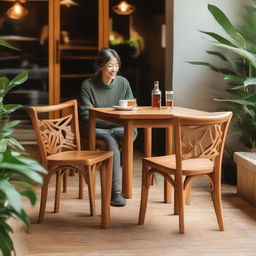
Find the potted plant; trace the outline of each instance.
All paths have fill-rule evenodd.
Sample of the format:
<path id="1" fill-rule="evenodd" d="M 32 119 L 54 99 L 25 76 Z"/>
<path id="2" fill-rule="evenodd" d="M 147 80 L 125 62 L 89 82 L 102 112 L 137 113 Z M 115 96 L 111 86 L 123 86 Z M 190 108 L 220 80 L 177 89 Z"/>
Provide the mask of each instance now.
<path id="1" fill-rule="evenodd" d="M 27 72 L 22 72 L 12 79 L 10 80 L 6 77 L 0 77 L 0 251 L 5 256 L 10 256 L 14 250 L 13 242 L 10 235 L 13 231 L 8 222 L 9 218 L 14 218 L 24 223 L 28 227 L 30 223 L 22 202 L 22 197 L 27 197 L 33 206 L 36 201 L 36 196 L 31 182 L 41 183 L 43 182 L 41 174 L 46 173 L 45 169 L 36 161 L 27 157 L 22 146 L 12 135 L 14 127 L 19 124 L 19 121 L 10 119 L 10 116 L 13 112 L 21 107 L 21 105 L 13 104 L 4 104 L 4 97 L 11 89 L 27 80 L 28 76 Z M 6 42 L 0 39 L 0 46 L 2 46 L 13 49 L 17 49 Z"/>
<path id="2" fill-rule="evenodd" d="M 210 31 L 199 31 L 203 34 L 208 36 L 207 40 L 210 44 L 226 50 L 225 54 L 219 51 L 207 51 L 207 54 L 219 59 L 224 63 L 223 67 L 217 67 L 211 63 L 199 61 L 191 61 L 187 63 L 197 65 L 202 65 L 207 67 L 216 72 L 222 73 L 224 77 L 224 80 L 228 81 L 226 90 L 230 96 L 229 98 L 215 98 L 213 100 L 227 102 L 226 109 L 233 112 L 233 130 L 232 134 L 237 136 L 239 138 L 239 142 L 245 147 L 247 151 L 251 151 L 256 145 L 256 95 L 255 91 L 256 79 L 256 40 L 255 36 L 256 20 L 256 1 L 253 0 L 250 5 L 245 6 L 245 12 L 243 16 L 243 25 L 233 25 L 227 17 L 218 7 L 209 4 L 208 9 L 218 24 L 222 27 L 226 34 L 226 37 Z"/>

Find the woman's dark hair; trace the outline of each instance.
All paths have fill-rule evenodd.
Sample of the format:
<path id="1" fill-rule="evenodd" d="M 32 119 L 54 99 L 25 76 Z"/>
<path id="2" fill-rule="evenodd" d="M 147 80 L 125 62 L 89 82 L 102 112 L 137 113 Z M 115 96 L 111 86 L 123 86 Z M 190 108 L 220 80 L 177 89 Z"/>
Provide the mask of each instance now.
<path id="1" fill-rule="evenodd" d="M 114 49 L 108 48 L 103 48 L 99 50 L 95 63 L 95 74 L 100 76 L 102 68 L 113 58 L 116 58 L 120 68 L 121 64 L 121 62 L 120 58 L 118 54 Z"/>

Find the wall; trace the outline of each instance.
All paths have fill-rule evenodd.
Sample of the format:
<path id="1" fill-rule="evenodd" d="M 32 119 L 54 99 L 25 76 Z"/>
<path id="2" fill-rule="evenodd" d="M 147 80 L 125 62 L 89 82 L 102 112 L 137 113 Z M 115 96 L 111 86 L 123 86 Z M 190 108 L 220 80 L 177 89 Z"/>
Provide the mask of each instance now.
<path id="1" fill-rule="evenodd" d="M 238 24 L 242 9 L 242 5 L 250 1 L 244 0 L 195 0 L 174 0 L 174 47 L 173 70 L 173 79 L 174 99 L 175 105 L 213 111 L 220 109 L 220 103 L 213 101 L 213 97 L 223 96 L 225 86 L 222 75 L 209 70 L 205 67 L 188 64 L 185 61 L 204 61 L 214 63 L 214 57 L 207 56 L 206 50 L 212 50 L 215 48 L 202 38 L 203 36 L 198 30 L 202 30 L 210 31 L 220 33 L 222 30 L 213 17 L 207 8 L 208 3 L 218 6 L 227 16 L 234 23 Z"/>
<path id="2" fill-rule="evenodd" d="M 250 2 L 247 0 L 195 0 L 174 0 L 174 28 L 173 73 L 174 104 L 180 106 L 194 108 L 202 110 L 215 111 L 223 111 L 225 104 L 213 100 L 214 97 L 225 97 L 225 83 L 221 74 L 211 71 L 206 67 L 188 64 L 186 61 L 203 61 L 218 65 L 222 63 L 213 57 L 209 56 L 206 52 L 208 50 L 215 50 L 216 48 L 208 43 L 203 37 L 206 38 L 199 30 L 221 33 L 225 37 L 225 33 L 215 20 L 208 10 L 208 4 L 213 4 L 219 7 L 225 13 L 232 23 L 239 24 L 240 20 L 240 15 L 243 10 L 243 5 Z M 234 136 L 228 136 L 228 151 L 243 151 L 243 148 Z M 218 51 L 222 50 L 218 47 Z"/>

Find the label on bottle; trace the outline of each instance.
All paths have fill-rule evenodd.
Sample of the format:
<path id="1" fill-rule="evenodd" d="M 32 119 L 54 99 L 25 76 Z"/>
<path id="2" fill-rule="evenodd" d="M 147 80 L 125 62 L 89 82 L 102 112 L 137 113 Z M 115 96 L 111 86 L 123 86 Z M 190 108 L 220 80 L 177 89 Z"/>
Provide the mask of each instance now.
<path id="1" fill-rule="evenodd" d="M 161 108 L 161 95 L 159 94 L 152 94 L 152 108 Z"/>

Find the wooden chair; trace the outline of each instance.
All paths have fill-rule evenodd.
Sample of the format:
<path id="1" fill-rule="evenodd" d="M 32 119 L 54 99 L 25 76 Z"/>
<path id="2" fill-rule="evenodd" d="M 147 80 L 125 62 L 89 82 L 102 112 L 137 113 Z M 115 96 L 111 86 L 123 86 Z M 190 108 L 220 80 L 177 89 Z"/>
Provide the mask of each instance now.
<path id="1" fill-rule="evenodd" d="M 61 178 L 67 171 L 74 170 L 78 172 L 80 177 L 79 182 L 80 191 L 83 185 L 82 180 L 83 177 L 88 185 L 88 191 L 90 203 L 90 212 L 93 217 L 95 214 L 95 195 L 94 191 L 95 183 L 95 166 L 100 164 L 101 192 L 102 228 L 108 228 L 110 225 L 110 204 L 112 177 L 113 151 L 84 151 L 80 149 L 80 137 L 78 123 L 78 110 L 76 100 L 71 100 L 60 104 L 50 106 L 30 107 L 28 112 L 32 120 L 41 157 L 42 165 L 48 170 L 48 174 L 44 178 L 44 183 L 42 187 L 40 208 L 39 215 L 39 222 L 43 221 L 46 205 L 49 181 L 53 174 L 56 174 L 56 182 L 55 201 L 54 212 L 59 212 L 60 198 Z M 51 118 L 54 115 L 60 117 Z"/>
<path id="2" fill-rule="evenodd" d="M 223 231 L 224 227 L 222 211 L 221 194 L 221 165 L 224 145 L 229 124 L 232 116 L 232 112 L 215 112 L 208 115 L 200 116 L 186 116 L 173 118 L 172 122 L 174 129 L 174 134 L 175 154 L 157 157 L 148 157 L 143 159 L 142 166 L 142 181 L 141 198 L 139 220 L 140 225 L 144 224 L 145 217 L 148 198 L 148 191 L 151 184 L 151 178 L 154 173 L 159 173 L 164 176 L 166 180 L 170 182 L 174 188 L 174 214 L 179 214 L 179 231 L 183 234 L 185 230 L 184 223 L 184 193 L 191 183 L 192 179 L 203 175 L 209 179 L 213 203 L 220 230 Z"/>

